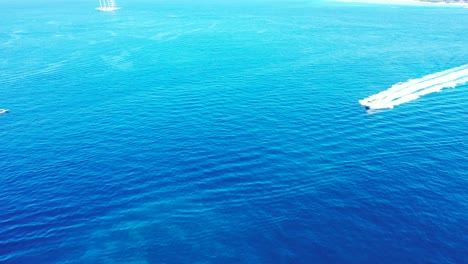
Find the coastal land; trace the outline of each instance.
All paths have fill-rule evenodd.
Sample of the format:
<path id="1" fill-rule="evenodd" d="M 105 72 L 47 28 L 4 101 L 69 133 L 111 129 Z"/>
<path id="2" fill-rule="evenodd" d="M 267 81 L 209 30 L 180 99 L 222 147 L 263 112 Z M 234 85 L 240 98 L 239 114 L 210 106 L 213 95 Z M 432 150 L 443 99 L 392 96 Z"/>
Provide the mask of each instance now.
<path id="1" fill-rule="evenodd" d="M 363 3 L 384 4 L 390 4 L 413 5 L 433 5 L 444 6 L 442 5 L 449 6 L 462 6 L 468 8 L 468 0 L 332 0 L 330 1 L 337 2 Z"/>

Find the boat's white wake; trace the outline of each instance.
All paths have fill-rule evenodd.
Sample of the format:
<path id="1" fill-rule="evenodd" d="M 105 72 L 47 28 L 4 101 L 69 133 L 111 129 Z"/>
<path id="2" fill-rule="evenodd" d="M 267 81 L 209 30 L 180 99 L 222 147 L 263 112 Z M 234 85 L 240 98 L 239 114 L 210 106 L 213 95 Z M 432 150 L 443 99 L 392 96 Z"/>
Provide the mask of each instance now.
<path id="1" fill-rule="evenodd" d="M 438 92 L 444 88 L 453 88 L 458 85 L 463 84 L 468 82 L 468 64 L 465 65 L 425 76 L 421 78 L 410 80 L 406 82 L 396 84 L 386 90 L 366 98 L 359 101 L 359 103 L 369 109 L 376 109 L 393 108 L 394 106 L 415 100 L 424 95 L 436 92 Z"/>

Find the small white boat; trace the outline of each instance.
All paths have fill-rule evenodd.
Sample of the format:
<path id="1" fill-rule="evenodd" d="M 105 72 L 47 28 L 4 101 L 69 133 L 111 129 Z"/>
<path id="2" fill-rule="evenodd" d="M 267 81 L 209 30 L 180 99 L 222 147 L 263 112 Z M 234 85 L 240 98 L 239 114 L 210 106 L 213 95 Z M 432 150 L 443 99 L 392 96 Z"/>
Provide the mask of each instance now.
<path id="1" fill-rule="evenodd" d="M 362 99 L 364 100 L 359 100 L 359 103 L 363 106 L 368 110 L 372 109 L 376 110 L 377 109 L 382 109 L 393 108 L 393 105 L 385 102 L 382 102 L 378 100 L 372 99 L 370 100 L 366 99 Z"/>
<path id="2" fill-rule="evenodd" d="M 0 114 L 8 113 L 10 111 L 7 109 L 0 109 Z"/>
<path id="3" fill-rule="evenodd" d="M 120 8 L 116 6 L 115 0 L 99 0 L 100 5 L 101 6 L 95 9 L 101 11 L 102 11 L 106 12 L 119 10 Z"/>

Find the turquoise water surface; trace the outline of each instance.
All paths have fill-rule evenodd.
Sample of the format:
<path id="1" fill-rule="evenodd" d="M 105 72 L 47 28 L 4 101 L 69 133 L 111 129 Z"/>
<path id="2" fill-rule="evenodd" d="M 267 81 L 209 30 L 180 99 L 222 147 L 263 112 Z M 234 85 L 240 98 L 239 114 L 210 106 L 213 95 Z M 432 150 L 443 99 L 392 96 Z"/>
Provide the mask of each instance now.
<path id="1" fill-rule="evenodd" d="M 217 1 L 213 0 L 195 1 L 117 1 L 122 9 L 116 12 L 97 12 L 98 1 L 0 1 L 0 107 L 11 111 L 0 116 L 0 263 L 464 263 L 468 254 L 468 84 L 461 84 L 385 110 L 366 112 L 357 101 L 403 82 L 468 64 L 468 9 L 456 7 L 350 4 L 313 1 Z"/>

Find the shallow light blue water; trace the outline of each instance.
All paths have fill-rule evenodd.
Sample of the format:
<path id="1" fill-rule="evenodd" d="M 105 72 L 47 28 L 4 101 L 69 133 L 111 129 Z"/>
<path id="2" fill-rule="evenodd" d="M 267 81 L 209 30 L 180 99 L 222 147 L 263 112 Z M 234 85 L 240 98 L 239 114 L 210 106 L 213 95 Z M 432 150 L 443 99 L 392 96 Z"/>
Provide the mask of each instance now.
<path id="1" fill-rule="evenodd" d="M 12 3 L 0 0 L 0 108 L 10 108 L 10 113 L 0 115 L 0 263 L 464 263 L 468 254 L 468 161 L 468 85 L 460 85 L 384 111 L 368 113 L 358 104 L 358 100 L 386 89 L 394 84 L 466 64 L 468 56 L 468 9 L 439 7 L 350 4 L 304 1 L 130 1 L 118 1 L 122 9 L 114 13 L 96 12 L 94 1 L 27 1 Z"/>

